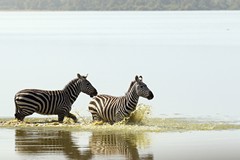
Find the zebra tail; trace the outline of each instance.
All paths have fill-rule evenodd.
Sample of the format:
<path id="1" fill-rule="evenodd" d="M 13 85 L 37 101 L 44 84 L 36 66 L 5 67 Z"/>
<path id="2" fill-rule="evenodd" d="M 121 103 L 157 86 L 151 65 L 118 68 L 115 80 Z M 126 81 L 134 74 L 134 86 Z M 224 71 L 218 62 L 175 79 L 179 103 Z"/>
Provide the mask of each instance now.
<path id="1" fill-rule="evenodd" d="M 18 110 L 16 99 L 17 101 L 17 96 L 16 94 L 14 98 L 15 106 L 15 117 L 16 115 L 19 111 L 19 108 Z"/>

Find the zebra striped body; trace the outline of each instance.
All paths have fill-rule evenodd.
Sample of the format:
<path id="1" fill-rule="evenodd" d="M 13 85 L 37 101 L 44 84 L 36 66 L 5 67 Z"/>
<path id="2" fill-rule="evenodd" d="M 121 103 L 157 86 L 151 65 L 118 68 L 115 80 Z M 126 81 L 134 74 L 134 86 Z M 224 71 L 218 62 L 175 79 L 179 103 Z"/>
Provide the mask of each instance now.
<path id="1" fill-rule="evenodd" d="M 150 99 L 154 98 L 153 94 L 137 75 L 134 80 L 131 84 L 129 89 L 125 96 L 120 97 L 116 97 L 107 95 L 99 95 L 93 98 L 93 99 L 89 104 L 89 111 L 90 111 L 92 115 L 93 121 L 101 121 L 108 122 L 112 124 L 116 122 L 118 122 L 124 119 L 124 117 L 129 117 L 131 113 L 135 110 L 139 99 L 139 97 L 144 97 Z"/>
<path id="2" fill-rule="evenodd" d="M 57 90 L 53 91 L 34 89 L 27 89 L 19 91 L 15 96 L 15 101 L 16 109 L 15 118 L 22 121 L 25 117 L 26 116 L 33 114 L 34 112 L 45 115 L 58 115 L 58 122 L 62 122 L 65 116 L 72 118 L 76 123 L 77 119 L 74 115 L 70 113 L 71 107 L 74 102 L 77 98 L 80 93 L 80 92 L 84 92 L 92 97 L 96 95 L 97 95 L 97 91 L 86 78 L 85 76 L 80 76 L 82 75 L 78 74 L 78 77 L 67 84 L 63 90 Z"/>

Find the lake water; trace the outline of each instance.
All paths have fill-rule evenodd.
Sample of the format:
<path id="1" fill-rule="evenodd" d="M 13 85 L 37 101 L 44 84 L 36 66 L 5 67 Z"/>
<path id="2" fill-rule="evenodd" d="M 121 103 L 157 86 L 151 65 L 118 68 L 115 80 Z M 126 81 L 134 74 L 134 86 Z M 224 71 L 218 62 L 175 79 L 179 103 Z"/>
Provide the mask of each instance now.
<path id="1" fill-rule="evenodd" d="M 0 117 L 12 117 L 15 109 L 13 99 L 16 92 L 24 88 L 57 89 L 61 89 L 72 79 L 76 77 L 76 73 L 89 74 L 89 79 L 98 90 L 100 94 L 109 94 L 119 96 L 123 95 L 136 74 L 142 75 L 146 83 L 156 96 L 151 102 L 141 97 L 139 103 L 147 104 L 152 106 L 152 112 L 153 116 L 180 114 L 198 116 L 220 116 L 224 117 L 232 116 L 239 119 L 239 104 L 240 77 L 238 73 L 240 66 L 239 46 L 240 38 L 240 11 L 170 11 L 165 12 L 0 12 L 0 52 L 2 56 L 0 60 L 1 83 L 0 97 L 0 107 L 9 108 L 1 110 Z M 81 94 L 73 106 L 73 111 L 80 111 L 83 116 L 90 116 L 86 106 L 90 100 L 88 96 Z M 11 84 L 10 88 L 5 84 Z"/>
<path id="2" fill-rule="evenodd" d="M 3 159 L 77 159 L 85 160 L 94 159 L 143 159 L 147 160 L 158 159 L 181 160 L 193 159 L 198 160 L 211 160 L 215 159 L 222 160 L 238 160 L 240 156 L 239 150 L 240 146 L 240 130 L 220 131 L 201 131 L 179 132 L 169 132 L 165 133 L 149 132 L 136 133 L 120 132 L 119 133 L 113 132 L 82 132 L 58 130 L 40 129 L 1 129 L 0 136 L 1 141 L 0 146 L 0 158 Z"/>

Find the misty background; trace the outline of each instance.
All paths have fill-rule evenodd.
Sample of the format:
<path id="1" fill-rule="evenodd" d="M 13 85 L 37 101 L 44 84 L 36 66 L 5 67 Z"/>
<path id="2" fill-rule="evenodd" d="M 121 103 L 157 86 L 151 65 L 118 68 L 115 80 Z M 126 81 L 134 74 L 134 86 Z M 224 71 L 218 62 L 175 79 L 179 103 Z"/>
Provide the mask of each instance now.
<path id="1" fill-rule="evenodd" d="M 118 96 L 124 95 L 135 75 L 142 75 L 144 81 L 156 96 L 150 101 L 140 97 L 139 102 L 151 106 L 152 116 L 172 116 L 176 115 L 193 116 L 215 116 L 239 118 L 240 108 L 239 98 L 240 94 L 240 77 L 239 73 L 240 65 L 240 44 L 240 15 L 238 11 L 204 11 L 189 12 L 176 11 L 172 12 L 43 12 L 0 12 L 0 52 L 1 56 L 0 63 L 1 80 L 0 87 L 0 106 L 1 110 L 0 117 L 13 117 L 15 111 L 14 98 L 15 93 L 22 89 L 29 88 L 34 88 L 52 90 L 61 89 L 79 73 L 84 75 L 89 74 L 88 79 L 97 89 L 100 94 L 108 94 Z M 78 111 L 83 116 L 90 116 L 87 106 L 90 100 L 89 96 L 82 93 L 73 105 L 72 111 Z"/>
<path id="2" fill-rule="evenodd" d="M 0 117 L 13 117 L 15 110 L 13 98 L 17 91 L 27 88 L 33 88 L 51 90 L 61 89 L 79 73 L 84 75 L 89 74 L 88 79 L 97 89 L 100 94 L 108 94 L 118 96 L 124 95 L 135 75 L 142 75 L 144 81 L 154 93 L 155 97 L 151 102 L 141 97 L 139 102 L 151 106 L 153 116 L 191 116 L 231 118 L 239 119 L 240 103 L 239 99 L 240 93 L 240 77 L 238 73 L 240 68 L 240 43 L 240 18 L 239 14 L 240 2 L 236 0 L 125 0 L 118 1 L 112 0 L 20 0 L 0 0 L 0 52 L 1 56 L 0 63 L 1 78 L 0 89 L 0 106 L 1 110 Z M 87 106 L 91 98 L 85 94 L 81 94 L 73 105 L 72 112 L 76 111 L 85 116 L 90 116 Z"/>

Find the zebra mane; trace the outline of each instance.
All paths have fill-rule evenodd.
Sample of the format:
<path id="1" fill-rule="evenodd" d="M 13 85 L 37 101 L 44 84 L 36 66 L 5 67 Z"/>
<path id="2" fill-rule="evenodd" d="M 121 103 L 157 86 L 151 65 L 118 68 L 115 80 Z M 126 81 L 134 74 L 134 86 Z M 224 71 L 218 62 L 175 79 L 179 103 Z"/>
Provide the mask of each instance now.
<path id="1" fill-rule="evenodd" d="M 63 91 L 64 90 L 65 90 L 70 86 L 76 83 L 79 79 L 80 78 L 76 78 L 72 80 L 64 87 Z"/>
<path id="2" fill-rule="evenodd" d="M 127 94 L 131 89 L 133 85 L 134 85 L 136 81 L 132 81 L 130 84 L 129 88 L 128 89 Z"/>
<path id="3" fill-rule="evenodd" d="M 131 82 L 127 92 L 126 91 L 126 95 L 129 91 L 130 93 L 130 91 L 133 86 L 137 81 L 137 80 L 135 80 Z M 142 81 L 143 77 L 141 76 L 138 77 L 137 75 L 138 80 L 138 81 Z"/>

